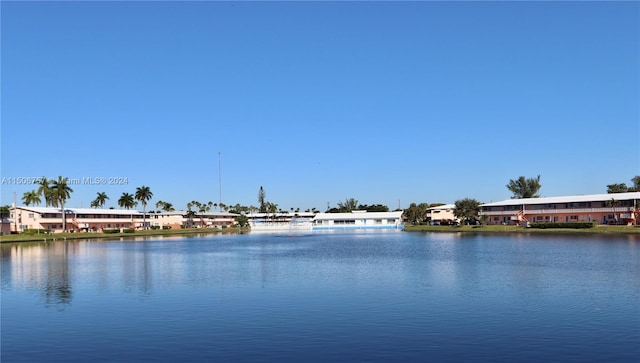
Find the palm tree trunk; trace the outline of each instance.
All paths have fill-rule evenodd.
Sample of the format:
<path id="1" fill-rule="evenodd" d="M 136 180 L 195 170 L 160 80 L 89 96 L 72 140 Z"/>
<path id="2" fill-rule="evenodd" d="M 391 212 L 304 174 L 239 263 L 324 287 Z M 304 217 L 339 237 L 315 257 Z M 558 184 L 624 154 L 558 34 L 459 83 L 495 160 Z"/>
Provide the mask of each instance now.
<path id="1" fill-rule="evenodd" d="M 66 232 L 66 214 L 64 206 L 64 199 L 60 199 L 60 202 L 62 210 L 62 226 L 63 232 Z"/>

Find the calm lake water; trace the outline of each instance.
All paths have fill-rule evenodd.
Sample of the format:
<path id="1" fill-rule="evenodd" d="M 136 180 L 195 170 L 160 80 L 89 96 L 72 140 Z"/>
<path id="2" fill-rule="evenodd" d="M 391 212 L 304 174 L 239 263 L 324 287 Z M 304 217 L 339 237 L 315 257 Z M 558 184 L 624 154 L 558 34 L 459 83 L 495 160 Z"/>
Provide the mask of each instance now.
<path id="1" fill-rule="evenodd" d="M 294 235 L 256 234 L 158 238 L 141 240 L 64 242 L 2 246 L 1 362 L 28 361 L 374 361 L 569 361 L 633 362 L 640 358 L 640 238 L 631 236 L 547 236 L 428 234 L 377 230 L 373 232 L 329 232 Z"/>

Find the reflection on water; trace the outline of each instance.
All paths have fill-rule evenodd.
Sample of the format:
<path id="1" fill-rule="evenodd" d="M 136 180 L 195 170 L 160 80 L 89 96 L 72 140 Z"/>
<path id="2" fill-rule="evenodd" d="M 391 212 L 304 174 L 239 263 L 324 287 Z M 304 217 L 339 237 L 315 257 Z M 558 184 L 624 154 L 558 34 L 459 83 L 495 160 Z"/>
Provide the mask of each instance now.
<path id="1" fill-rule="evenodd" d="M 634 236 L 506 236 L 393 232 L 374 233 L 332 232 L 297 235 L 248 235 L 162 238 L 138 240 L 39 243 L 2 246 L 2 361 L 25 360 L 224 360 L 274 361 L 283 360 L 411 360 L 458 361 L 471 359 L 520 361 L 563 360 L 627 361 L 638 356 L 640 283 L 640 240 Z"/>

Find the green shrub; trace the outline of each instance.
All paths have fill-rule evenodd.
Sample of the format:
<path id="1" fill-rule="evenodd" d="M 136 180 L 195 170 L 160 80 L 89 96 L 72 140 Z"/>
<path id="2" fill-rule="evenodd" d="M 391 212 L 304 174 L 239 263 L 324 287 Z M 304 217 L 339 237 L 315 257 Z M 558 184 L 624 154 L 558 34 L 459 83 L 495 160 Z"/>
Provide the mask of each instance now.
<path id="1" fill-rule="evenodd" d="M 165 230 L 170 230 L 171 228 L 171 226 L 162 226 L 162 229 Z"/>
<path id="2" fill-rule="evenodd" d="M 151 226 L 150 229 L 153 230 L 159 230 L 160 228 L 160 226 Z"/>
<path id="3" fill-rule="evenodd" d="M 50 230 L 46 229 L 26 229 L 21 233 L 29 235 L 38 234 L 50 234 L 51 232 Z"/>
<path id="4" fill-rule="evenodd" d="M 529 228 L 536 228 L 545 229 L 558 228 L 581 229 L 592 228 L 596 226 L 596 222 L 577 222 L 559 223 L 546 222 L 542 223 L 531 223 Z"/>
<path id="5" fill-rule="evenodd" d="M 135 229 L 131 228 L 124 228 L 122 232 L 125 233 L 134 233 L 135 231 Z"/>
<path id="6" fill-rule="evenodd" d="M 103 229 L 102 233 L 103 232 L 105 234 L 113 234 L 121 232 L 118 230 L 120 229 Z"/>

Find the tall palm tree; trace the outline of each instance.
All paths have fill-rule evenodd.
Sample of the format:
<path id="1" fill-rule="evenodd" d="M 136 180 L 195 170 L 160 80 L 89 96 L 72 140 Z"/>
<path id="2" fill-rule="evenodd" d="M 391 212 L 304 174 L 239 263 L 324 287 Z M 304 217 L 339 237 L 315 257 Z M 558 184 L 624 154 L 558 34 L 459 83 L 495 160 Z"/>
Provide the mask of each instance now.
<path id="1" fill-rule="evenodd" d="M 41 200 L 39 195 L 36 190 L 31 190 L 33 191 L 25 192 L 23 195 L 22 199 L 23 203 L 27 206 L 33 204 L 37 205 L 41 203 Z"/>
<path id="2" fill-rule="evenodd" d="M 619 205 L 621 204 L 620 200 L 615 200 L 617 199 L 613 198 L 612 199 L 605 202 L 606 206 L 612 208 L 613 212 L 614 218 L 616 225 L 618 224 L 618 216 L 615 211 L 615 208 Z"/>
<path id="3" fill-rule="evenodd" d="M 164 202 L 162 209 L 166 212 L 170 212 L 175 210 L 172 204 L 173 203 Z"/>
<path id="4" fill-rule="evenodd" d="M 146 209 L 147 201 L 151 199 L 153 195 L 153 194 L 148 186 L 141 186 L 136 189 L 135 198 L 136 200 L 140 201 L 143 207 L 143 229 L 147 229 L 146 224 Z"/>
<path id="5" fill-rule="evenodd" d="M 97 195 L 96 199 L 94 201 L 97 208 L 98 205 L 101 209 L 103 207 L 105 203 L 109 198 L 106 194 L 105 192 L 98 192 Z M 94 203 L 92 201 L 92 208 Z"/>
<path id="6" fill-rule="evenodd" d="M 196 212 L 192 210 L 189 209 L 186 214 L 187 217 L 189 222 L 189 228 L 193 228 L 193 219 L 196 215 Z"/>
<path id="7" fill-rule="evenodd" d="M 60 206 L 62 211 L 62 221 L 63 225 L 62 228 L 65 233 L 66 231 L 66 221 L 65 204 L 66 200 L 70 198 L 70 194 L 74 191 L 68 186 L 68 178 L 60 176 L 59 175 L 58 180 L 54 180 L 51 185 L 51 192 L 52 202 L 55 207 Z"/>
<path id="8" fill-rule="evenodd" d="M 123 208 L 128 209 L 133 208 L 137 203 L 134 199 L 133 195 L 129 193 L 123 193 L 118 201 L 118 205 Z"/>
<path id="9" fill-rule="evenodd" d="M 45 205 L 48 206 L 53 206 L 54 202 L 52 196 L 52 192 L 50 184 L 54 181 L 52 180 L 48 180 L 44 175 L 41 179 L 36 182 L 39 186 L 37 190 L 37 193 L 41 196 L 45 198 Z"/>
<path id="10" fill-rule="evenodd" d="M 164 209 L 162 208 L 164 207 L 166 202 L 160 200 L 155 203 L 155 206 L 157 210 L 156 213 L 157 213 Z"/>

